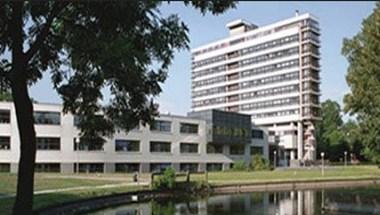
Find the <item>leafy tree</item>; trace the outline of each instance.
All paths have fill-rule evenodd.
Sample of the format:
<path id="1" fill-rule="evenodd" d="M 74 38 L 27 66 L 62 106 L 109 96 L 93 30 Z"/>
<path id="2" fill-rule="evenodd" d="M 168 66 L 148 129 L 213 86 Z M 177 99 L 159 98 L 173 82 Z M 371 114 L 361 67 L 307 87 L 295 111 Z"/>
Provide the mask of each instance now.
<path id="1" fill-rule="evenodd" d="M 4 1 L 0 6 L 0 81 L 10 86 L 15 107 L 20 138 L 21 151 L 19 165 L 16 201 L 13 210 L 14 214 L 31 214 L 32 208 L 35 156 L 36 146 L 32 103 L 28 91 L 29 86 L 38 82 L 44 72 L 49 72 L 54 88 L 63 99 L 63 110 L 78 115 L 80 119 L 81 138 L 101 140 L 103 136 L 113 135 L 115 126 L 128 130 L 136 126 L 139 121 L 150 122 L 157 113 L 157 106 L 153 100 L 161 91 L 160 83 L 164 82 L 175 51 L 188 48 L 187 26 L 175 14 L 163 18 L 158 9 L 163 2 L 157 0 L 141 1 L 130 0 L 126 1 Z M 208 11 L 218 14 L 235 5 L 231 0 L 204 1 L 200 0 L 186 0 L 183 4 L 193 6 L 204 14 Z M 99 101 L 103 99 L 102 93 L 105 88 L 112 95 L 105 106 Z"/>
<path id="2" fill-rule="evenodd" d="M 253 155 L 250 166 L 252 170 L 257 171 L 262 170 L 266 170 L 270 169 L 269 161 L 265 159 L 262 155 L 258 154 L 254 155 Z"/>
<path id="3" fill-rule="evenodd" d="M 8 91 L 4 91 L 6 90 L 2 91 L 0 89 L 0 101 L 12 101 L 12 94 Z"/>
<path id="4" fill-rule="evenodd" d="M 356 34 L 352 39 L 344 39 L 343 44 L 342 53 L 348 61 L 349 65 L 346 80 L 352 92 L 345 95 L 344 99 L 345 107 L 345 111 L 356 116 L 359 124 L 359 137 L 365 146 L 364 153 L 368 158 L 380 165 L 380 77 L 380 29 L 380 3 L 377 2 L 373 13 L 363 21 L 361 31 Z"/>

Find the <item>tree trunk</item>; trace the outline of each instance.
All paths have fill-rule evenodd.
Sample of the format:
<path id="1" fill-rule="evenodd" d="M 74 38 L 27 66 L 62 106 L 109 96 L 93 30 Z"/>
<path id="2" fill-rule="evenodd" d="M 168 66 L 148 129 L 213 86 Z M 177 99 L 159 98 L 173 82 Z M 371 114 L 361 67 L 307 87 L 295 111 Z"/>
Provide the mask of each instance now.
<path id="1" fill-rule="evenodd" d="M 23 51 L 23 22 L 22 18 L 23 14 L 23 1 L 15 1 L 12 5 L 12 23 L 11 27 L 12 41 L 11 52 L 12 50 L 12 60 L 11 83 L 12 95 L 15 107 L 18 128 L 20 139 L 20 155 L 17 182 L 17 190 L 15 203 L 13 209 L 13 215 L 27 215 L 32 214 L 33 198 L 34 172 L 36 148 L 36 142 L 34 126 L 33 109 L 32 103 L 28 94 L 27 77 L 27 64 Z"/>

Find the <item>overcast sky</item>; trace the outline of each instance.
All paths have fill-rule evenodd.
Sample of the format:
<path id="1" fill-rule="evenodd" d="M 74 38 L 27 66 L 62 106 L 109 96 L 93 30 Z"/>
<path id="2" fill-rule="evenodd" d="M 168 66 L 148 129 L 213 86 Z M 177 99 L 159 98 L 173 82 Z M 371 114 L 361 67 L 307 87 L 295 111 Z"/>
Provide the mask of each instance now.
<path id="1" fill-rule="evenodd" d="M 345 93 L 349 90 L 345 81 L 345 76 L 348 64 L 344 57 L 341 54 L 342 42 L 343 38 L 349 38 L 356 34 L 361 28 L 361 21 L 370 14 L 375 6 L 375 2 L 245 2 L 239 3 L 235 9 L 230 10 L 222 15 L 216 16 L 208 14 L 203 16 L 196 10 L 190 7 L 186 7 L 180 2 L 173 2 L 160 8 L 163 16 L 175 13 L 186 23 L 189 29 L 190 47 L 194 48 L 228 36 L 228 32 L 225 26 L 226 23 L 236 19 L 244 19 L 259 26 L 267 25 L 280 20 L 294 16 L 296 10 L 299 10 L 301 14 L 308 12 L 318 17 L 320 22 L 321 34 L 321 89 L 322 93 L 321 100 L 332 99 L 337 101 L 342 104 L 342 100 Z M 170 68 L 169 77 L 163 86 L 163 93 L 159 96 L 158 100 L 161 112 L 169 112 L 173 114 L 185 114 L 190 111 L 191 103 L 191 58 L 190 51 L 181 51 L 175 55 L 172 66 Z M 39 102 L 57 103 L 61 103 L 60 99 L 52 88 L 49 77 L 47 76 L 31 89 L 31 96 Z"/>

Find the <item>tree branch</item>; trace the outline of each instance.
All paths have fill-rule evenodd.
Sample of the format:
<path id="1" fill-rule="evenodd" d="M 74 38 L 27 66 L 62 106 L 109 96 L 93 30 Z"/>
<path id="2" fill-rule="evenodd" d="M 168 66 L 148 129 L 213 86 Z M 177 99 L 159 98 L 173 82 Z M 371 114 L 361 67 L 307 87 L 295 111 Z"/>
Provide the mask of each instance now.
<path id="1" fill-rule="evenodd" d="M 37 36 L 36 39 L 33 44 L 31 44 L 29 49 L 25 54 L 26 63 L 27 62 L 34 56 L 40 47 L 43 43 L 46 37 L 48 36 L 51 25 L 53 21 L 57 16 L 69 3 L 69 1 L 62 1 L 64 2 L 59 2 L 55 3 L 51 12 L 48 17 L 46 22 L 43 27 L 41 31 Z"/>

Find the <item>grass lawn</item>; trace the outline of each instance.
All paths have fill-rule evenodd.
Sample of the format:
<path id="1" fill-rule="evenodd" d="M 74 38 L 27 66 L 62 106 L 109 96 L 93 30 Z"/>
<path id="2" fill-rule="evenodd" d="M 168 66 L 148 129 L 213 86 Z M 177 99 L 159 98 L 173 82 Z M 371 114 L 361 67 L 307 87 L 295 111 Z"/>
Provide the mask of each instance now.
<path id="1" fill-rule="evenodd" d="M 327 168 L 323 177 L 320 169 L 280 169 L 273 171 L 240 171 L 212 172 L 208 173 L 208 180 L 210 184 L 215 185 L 244 183 L 265 182 L 291 181 L 304 180 L 341 179 L 360 179 L 380 177 L 380 169 L 376 166 L 350 166 L 346 167 L 340 166 L 341 167 Z M 35 190 L 44 190 L 66 188 L 85 186 L 93 186 L 131 182 L 133 176 L 129 174 L 102 174 L 98 175 L 92 174 L 67 175 L 61 174 L 46 174 L 36 174 L 35 181 Z M 34 202 L 34 208 L 40 208 L 59 203 L 81 199 L 138 190 L 145 189 L 149 187 L 138 186 L 120 185 L 120 187 L 91 189 L 85 190 L 76 190 L 35 195 Z M 14 194 L 16 189 L 16 175 L 12 174 L 0 173 L 0 196 Z M 0 199 L 0 214 L 3 215 L 9 214 L 14 200 L 13 198 Z M 202 174 L 200 175 L 191 175 L 191 181 L 203 181 L 206 177 Z M 144 181 L 149 181 L 150 175 L 145 173 L 141 178 Z M 178 178 L 179 182 L 184 178 Z"/>

